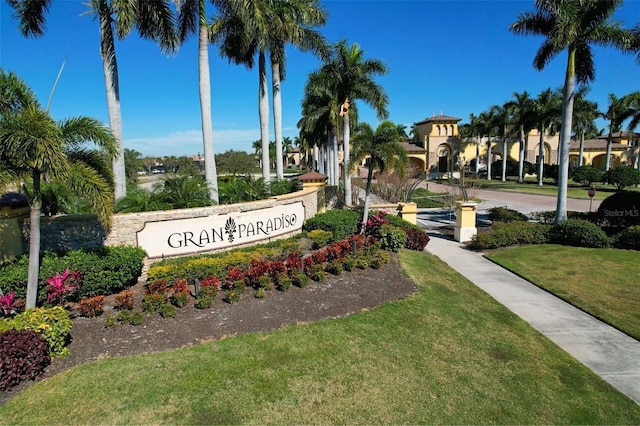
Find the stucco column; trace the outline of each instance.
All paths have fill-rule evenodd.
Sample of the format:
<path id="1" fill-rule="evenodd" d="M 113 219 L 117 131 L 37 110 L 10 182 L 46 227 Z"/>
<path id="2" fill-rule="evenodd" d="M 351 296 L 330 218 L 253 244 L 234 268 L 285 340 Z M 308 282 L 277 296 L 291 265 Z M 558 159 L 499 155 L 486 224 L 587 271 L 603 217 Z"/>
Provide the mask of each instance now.
<path id="1" fill-rule="evenodd" d="M 474 202 L 462 201 L 456 201 L 456 224 L 454 228 L 454 240 L 461 242 L 470 241 L 472 236 L 477 234 L 476 221 L 476 212 L 478 204 Z"/>

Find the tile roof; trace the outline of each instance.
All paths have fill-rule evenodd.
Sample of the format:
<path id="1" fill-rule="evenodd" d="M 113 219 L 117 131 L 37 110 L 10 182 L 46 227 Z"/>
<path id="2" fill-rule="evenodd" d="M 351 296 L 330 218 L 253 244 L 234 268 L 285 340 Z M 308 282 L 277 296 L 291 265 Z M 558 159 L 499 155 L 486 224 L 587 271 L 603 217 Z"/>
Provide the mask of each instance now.
<path id="1" fill-rule="evenodd" d="M 423 120 L 416 123 L 414 124 L 420 124 L 432 122 L 457 122 L 463 119 L 459 118 L 440 114 L 441 115 L 434 116 L 430 118 L 427 118 Z"/>
<path id="2" fill-rule="evenodd" d="M 596 139 L 589 139 L 584 141 L 583 149 L 587 150 L 606 150 L 607 144 L 607 139 L 598 138 Z M 633 147 L 629 145 L 614 142 L 611 145 L 612 150 L 625 150 Z M 579 150 L 579 141 L 571 140 L 570 143 L 570 150 Z"/>
<path id="3" fill-rule="evenodd" d="M 415 144 L 407 142 L 401 142 L 400 145 L 409 153 L 423 153 L 427 150 Z"/>

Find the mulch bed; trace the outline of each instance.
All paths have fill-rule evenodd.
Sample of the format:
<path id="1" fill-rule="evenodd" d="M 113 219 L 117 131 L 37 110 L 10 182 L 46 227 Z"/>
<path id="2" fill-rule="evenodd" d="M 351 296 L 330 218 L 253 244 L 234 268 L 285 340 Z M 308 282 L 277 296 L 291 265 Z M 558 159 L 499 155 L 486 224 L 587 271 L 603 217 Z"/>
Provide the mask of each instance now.
<path id="1" fill-rule="evenodd" d="M 291 287 L 287 292 L 270 291 L 264 299 L 253 298 L 253 290 L 248 289 L 239 302 L 231 304 L 223 302 L 220 294 L 210 309 L 197 309 L 191 304 L 179 310 L 175 318 L 162 318 L 157 315 L 144 316 L 143 323 L 138 326 L 120 324 L 111 328 L 104 327 L 106 316 L 115 315 L 111 304 L 107 303 L 104 314 L 96 318 L 75 318 L 71 334 L 70 355 L 63 358 L 56 358 L 46 370 L 43 379 L 75 366 L 100 359 L 163 351 L 194 345 L 210 340 L 243 333 L 275 330 L 292 324 L 312 322 L 341 317 L 378 306 L 383 303 L 405 297 L 416 291 L 415 285 L 400 271 L 395 253 L 390 263 L 376 270 L 369 269 L 344 272 L 338 276 L 329 275 L 322 283 L 311 282 L 306 288 Z M 0 405 L 5 403 L 33 382 L 24 382 L 10 391 L 0 393 Z M 139 283 L 134 289 L 140 294 L 143 283 Z"/>

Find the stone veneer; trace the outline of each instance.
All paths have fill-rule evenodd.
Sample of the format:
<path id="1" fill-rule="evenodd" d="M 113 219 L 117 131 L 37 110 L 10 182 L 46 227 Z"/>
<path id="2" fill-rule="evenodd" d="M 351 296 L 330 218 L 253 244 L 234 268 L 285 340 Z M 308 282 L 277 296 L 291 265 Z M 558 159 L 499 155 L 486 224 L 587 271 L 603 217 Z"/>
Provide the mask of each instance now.
<path id="1" fill-rule="evenodd" d="M 112 216 L 110 233 L 106 234 L 98 222 L 95 215 L 62 215 L 49 217 L 43 216 L 41 220 L 41 250 L 61 251 L 74 250 L 82 248 L 91 249 L 101 246 L 130 245 L 137 246 L 136 233 L 144 228 L 145 224 L 149 222 L 201 217 L 268 208 L 273 206 L 301 202 L 305 209 L 305 221 L 316 214 L 318 210 L 318 188 L 308 188 L 294 193 L 277 196 L 264 200 L 244 203 L 184 209 L 121 214 L 116 214 Z M 22 247 L 25 253 L 28 246 L 29 230 L 28 211 L 24 216 L 20 217 L 18 221 L 23 238 Z M 278 238 L 286 238 L 296 233 L 295 231 Z"/>

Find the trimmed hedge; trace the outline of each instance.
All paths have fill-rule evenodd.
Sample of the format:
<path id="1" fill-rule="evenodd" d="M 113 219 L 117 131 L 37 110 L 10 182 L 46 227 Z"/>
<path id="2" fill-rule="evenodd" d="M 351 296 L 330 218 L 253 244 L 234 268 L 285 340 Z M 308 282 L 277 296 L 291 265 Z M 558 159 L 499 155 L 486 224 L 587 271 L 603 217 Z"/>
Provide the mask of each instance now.
<path id="1" fill-rule="evenodd" d="M 359 225 L 361 218 L 361 214 L 353 210 L 331 210 L 318 214 L 305 221 L 303 228 L 306 232 L 318 229 L 333 232 L 333 237 L 331 242 L 339 241 L 357 233 L 359 229 Z"/>
<path id="2" fill-rule="evenodd" d="M 472 250 L 478 250 L 493 249 L 517 245 L 542 244 L 549 242 L 549 233 L 551 226 L 543 224 L 516 221 L 507 223 L 501 222 L 494 223 L 490 231 L 474 235 L 468 245 Z"/>
<path id="3" fill-rule="evenodd" d="M 630 227 L 624 231 L 619 235 L 615 244 L 617 248 L 625 249 L 640 250 L 640 225 Z"/>
<path id="4" fill-rule="evenodd" d="M 598 209 L 598 214 L 604 225 L 614 228 L 625 228 L 636 225 L 640 225 L 640 192 L 634 191 L 621 191 L 610 196 L 603 200 Z"/>
<path id="5" fill-rule="evenodd" d="M 129 246 L 102 247 L 94 251 L 77 250 L 61 254 L 50 252 L 46 252 L 41 262 L 39 275 L 38 296 L 38 303 L 44 303 L 47 299 L 47 285 L 46 281 L 57 273 L 61 273 L 68 269 L 72 271 L 78 270 L 83 276 L 83 282 L 79 290 L 71 295 L 74 300 L 96 296 L 114 294 L 135 284 L 142 271 L 144 259 L 146 255 L 145 251 L 141 248 Z M 4 293 L 15 292 L 16 297 L 25 298 L 28 273 L 28 256 L 24 255 L 12 263 L 7 264 L 0 267 L 0 287 Z"/>
<path id="6" fill-rule="evenodd" d="M 527 221 L 528 217 L 524 214 L 515 210 L 502 207 L 496 207 L 489 210 L 489 219 L 493 222 L 504 222 L 506 223 L 518 221 Z"/>
<path id="7" fill-rule="evenodd" d="M 549 233 L 551 243 L 554 243 L 579 247 L 598 248 L 609 247 L 611 240 L 601 228 L 591 222 L 575 219 L 569 219 L 553 226 Z"/>

